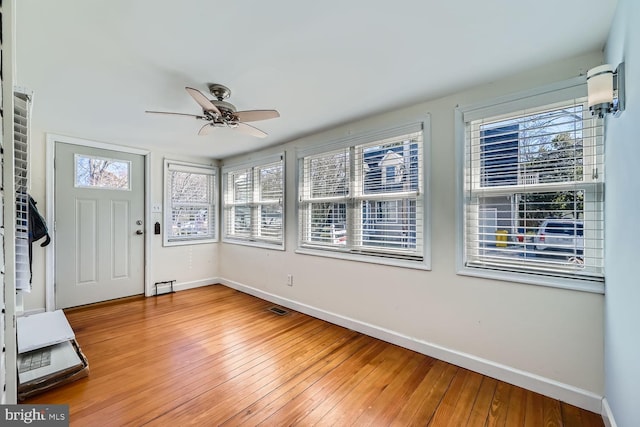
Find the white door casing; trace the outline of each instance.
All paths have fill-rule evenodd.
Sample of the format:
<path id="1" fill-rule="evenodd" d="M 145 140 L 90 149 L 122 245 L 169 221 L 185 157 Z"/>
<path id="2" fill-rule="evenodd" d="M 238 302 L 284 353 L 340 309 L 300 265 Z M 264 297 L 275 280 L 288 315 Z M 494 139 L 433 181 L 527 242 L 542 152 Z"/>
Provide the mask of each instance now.
<path id="1" fill-rule="evenodd" d="M 145 177 L 145 160 L 143 155 L 56 142 L 55 147 L 55 253 L 55 308 L 63 308 L 81 305 L 144 293 L 144 249 L 145 213 L 144 209 Z M 120 171 L 128 169 L 126 182 L 112 169 L 105 169 L 101 175 L 111 184 L 94 186 L 97 180 L 83 177 L 83 167 L 78 170 L 76 165 L 87 166 L 87 159 L 107 160 L 122 167 Z"/>

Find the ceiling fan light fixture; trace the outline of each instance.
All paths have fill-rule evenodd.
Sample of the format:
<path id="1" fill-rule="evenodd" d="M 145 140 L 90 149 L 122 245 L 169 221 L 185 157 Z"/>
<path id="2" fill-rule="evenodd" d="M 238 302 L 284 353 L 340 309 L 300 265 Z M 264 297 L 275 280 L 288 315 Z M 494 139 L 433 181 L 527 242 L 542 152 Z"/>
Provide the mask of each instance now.
<path id="1" fill-rule="evenodd" d="M 231 91 L 226 86 L 218 84 L 208 84 L 209 90 L 217 99 L 211 100 L 197 89 L 189 87 L 184 87 L 190 96 L 195 100 L 202 109 L 202 115 L 157 111 L 145 111 L 149 113 L 167 114 L 178 115 L 191 116 L 208 122 L 198 130 L 198 135 L 208 135 L 212 127 L 227 127 L 238 130 L 245 134 L 261 138 L 267 137 L 267 133 L 259 129 L 245 123 L 246 122 L 270 119 L 279 117 L 281 115 L 275 110 L 257 110 L 237 111 L 234 105 L 223 100 L 229 98 Z"/>

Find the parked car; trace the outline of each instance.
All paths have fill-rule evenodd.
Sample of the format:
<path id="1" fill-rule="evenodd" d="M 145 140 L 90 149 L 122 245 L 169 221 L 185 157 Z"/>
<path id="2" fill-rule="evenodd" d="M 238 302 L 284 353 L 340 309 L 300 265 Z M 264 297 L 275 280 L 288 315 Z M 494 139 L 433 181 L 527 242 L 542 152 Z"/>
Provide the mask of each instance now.
<path id="1" fill-rule="evenodd" d="M 546 219 L 540 226 L 538 231 L 534 237 L 533 242 L 536 250 L 554 256 L 562 256 L 573 262 L 579 263 L 583 263 L 584 243 L 584 225 L 582 220 L 568 219 Z"/>

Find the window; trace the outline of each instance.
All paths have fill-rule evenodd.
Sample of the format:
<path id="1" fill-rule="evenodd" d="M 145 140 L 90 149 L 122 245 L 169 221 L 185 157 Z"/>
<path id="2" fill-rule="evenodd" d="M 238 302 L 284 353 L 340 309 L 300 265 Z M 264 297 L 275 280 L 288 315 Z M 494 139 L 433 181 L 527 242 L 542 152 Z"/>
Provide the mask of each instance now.
<path id="1" fill-rule="evenodd" d="M 600 119 L 592 118 L 584 98 L 578 97 L 564 101 L 539 104 L 535 96 L 522 101 L 527 107 L 515 109 L 517 101 L 463 112 L 464 128 L 463 260 L 465 269 L 505 272 L 535 283 L 562 283 L 556 279 L 580 280 L 595 283 L 603 281 L 603 190 L 604 175 L 602 123 Z M 584 93 L 583 85 L 575 85 L 573 92 Z"/>
<path id="2" fill-rule="evenodd" d="M 216 219 L 216 195 L 217 177 L 216 168 L 209 166 L 192 164 L 168 160 L 165 159 L 165 220 L 164 245 L 174 245 L 212 242 L 217 240 Z"/>
<path id="3" fill-rule="evenodd" d="M 271 158 L 267 158 L 249 165 L 223 167 L 224 233 L 224 241 L 229 242 L 272 247 L 284 249 L 284 154 Z"/>
<path id="4" fill-rule="evenodd" d="M 299 160 L 299 252 L 311 251 L 316 254 L 328 254 L 367 261 L 412 266 L 405 261 L 413 261 L 421 263 L 420 269 L 427 267 L 428 256 L 425 241 L 425 181 L 423 163 L 423 122 L 369 135 L 365 135 L 334 145 L 332 149 L 321 148 L 312 153 L 301 153 Z M 397 263 L 389 260 L 404 260 Z"/>
<path id="5" fill-rule="evenodd" d="M 76 154 L 74 159 L 75 167 L 75 187 L 117 190 L 130 190 L 130 174 L 131 164 L 127 161 L 95 157 L 84 155 Z"/>

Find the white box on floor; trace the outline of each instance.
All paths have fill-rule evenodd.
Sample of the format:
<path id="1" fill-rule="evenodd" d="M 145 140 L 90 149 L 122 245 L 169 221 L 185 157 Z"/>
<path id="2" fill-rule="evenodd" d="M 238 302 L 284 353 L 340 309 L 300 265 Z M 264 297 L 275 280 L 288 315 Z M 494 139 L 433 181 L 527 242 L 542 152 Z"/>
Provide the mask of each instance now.
<path id="1" fill-rule="evenodd" d="M 31 396 L 87 376 L 89 371 L 88 362 L 75 339 L 75 335 L 64 314 L 60 309 L 56 311 L 41 313 L 17 318 L 18 358 L 18 399 L 22 401 Z"/>
<path id="2" fill-rule="evenodd" d="M 66 318 L 62 310 L 50 311 L 17 318 L 17 331 L 18 353 L 22 353 L 75 339 L 75 335 Z"/>

